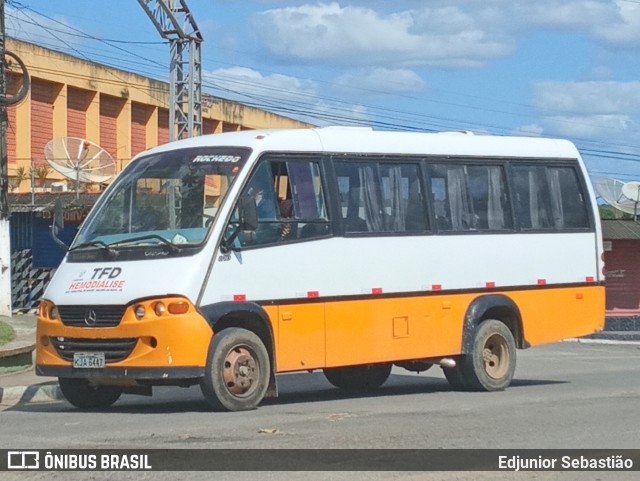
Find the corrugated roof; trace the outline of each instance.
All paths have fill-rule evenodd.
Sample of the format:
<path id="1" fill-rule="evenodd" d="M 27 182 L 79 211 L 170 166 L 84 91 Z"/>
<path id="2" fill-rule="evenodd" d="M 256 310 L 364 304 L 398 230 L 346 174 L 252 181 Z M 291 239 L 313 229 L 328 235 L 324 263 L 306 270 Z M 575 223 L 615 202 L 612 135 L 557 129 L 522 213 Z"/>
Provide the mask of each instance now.
<path id="1" fill-rule="evenodd" d="M 640 240 L 640 223 L 630 220 L 601 220 L 602 225 L 603 237 L 606 240 Z"/>

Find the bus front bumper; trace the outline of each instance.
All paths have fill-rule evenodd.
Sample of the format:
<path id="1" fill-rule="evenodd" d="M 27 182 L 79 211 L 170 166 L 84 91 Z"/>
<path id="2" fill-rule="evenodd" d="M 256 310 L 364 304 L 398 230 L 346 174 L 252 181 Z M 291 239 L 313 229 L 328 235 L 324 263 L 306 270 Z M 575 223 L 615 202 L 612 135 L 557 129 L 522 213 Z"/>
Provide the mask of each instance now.
<path id="1" fill-rule="evenodd" d="M 43 376 L 121 380 L 125 381 L 140 380 L 156 380 L 158 385 L 173 380 L 201 378 L 204 374 L 208 351 L 213 332 L 209 324 L 193 305 L 183 298 L 164 298 L 144 301 L 128 306 L 119 323 L 112 327 L 87 327 L 64 325 L 60 318 L 50 314 L 55 311 L 55 306 L 46 300 L 42 302 L 38 317 L 36 348 L 36 374 Z M 168 305 L 172 302 L 187 303 L 188 307 L 182 312 L 173 314 L 165 310 L 159 316 L 154 308 L 159 301 Z M 78 362 L 79 358 L 101 360 L 96 364 L 83 364 Z M 136 316 L 136 310 L 144 306 L 145 316 Z"/>
<path id="2" fill-rule="evenodd" d="M 42 365 L 36 364 L 36 374 L 40 376 L 62 377 L 69 378 L 93 378 L 117 380 L 132 380 L 167 381 L 168 384 L 171 381 L 189 379 L 198 379 L 204 377 L 204 367 L 145 368 L 106 367 L 99 369 L 77 369 L 70 365 L 66 366 Z"/>

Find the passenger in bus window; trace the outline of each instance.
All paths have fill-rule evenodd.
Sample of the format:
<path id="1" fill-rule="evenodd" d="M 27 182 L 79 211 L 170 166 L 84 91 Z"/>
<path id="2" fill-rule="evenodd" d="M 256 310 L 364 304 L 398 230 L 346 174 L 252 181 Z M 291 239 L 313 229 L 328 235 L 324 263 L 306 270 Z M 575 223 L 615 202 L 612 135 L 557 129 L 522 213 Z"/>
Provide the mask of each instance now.
<path id="1" fill-rule="evenodd" d="M 256 205 L 257 213 L 258 220 L 272 220 L 276 219 L 276 213 L 274 203 L 265 198 L 264 190 L 260 189 L 254 189 L 253 194 Z"/>

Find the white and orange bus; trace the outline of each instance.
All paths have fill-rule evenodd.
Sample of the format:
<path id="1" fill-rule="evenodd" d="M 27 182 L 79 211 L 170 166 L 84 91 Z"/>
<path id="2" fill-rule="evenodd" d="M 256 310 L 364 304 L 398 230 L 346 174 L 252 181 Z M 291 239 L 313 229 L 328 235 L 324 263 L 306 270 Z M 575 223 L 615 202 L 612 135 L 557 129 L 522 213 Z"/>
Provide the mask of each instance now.
<path id="1" fill-rule="evenodd" d="M 418 372 L 439 364 L 454 389 L 496 391 L 508 387 L 514 374 L 517 349 L 584 335 L 604 328 L 604 285 L 601 234 L 594 194 L 578 151 L 571 142 L 551 139 L 483 136 L 460 133 L 415 133 L 379 132 L 364 128 L 333 127 L 303 130 L 246 131 L 198 137 L 157 147 L 137 156 L 105 191 L 80 229 L 41 301 L 38 320 L 37 373 L 58 378 L 63 395 L 76 407 L 108 407 L 124 393 L 151 394 L 153 385 L 201 386 L 205 399 L 218 410 L 244 410 L 256 407 L 264 397 L 277 395 L 276 373 L 322 370 L 333 385 L 347 389 L 371 389 L 384 384 L 394 364 Z"/>

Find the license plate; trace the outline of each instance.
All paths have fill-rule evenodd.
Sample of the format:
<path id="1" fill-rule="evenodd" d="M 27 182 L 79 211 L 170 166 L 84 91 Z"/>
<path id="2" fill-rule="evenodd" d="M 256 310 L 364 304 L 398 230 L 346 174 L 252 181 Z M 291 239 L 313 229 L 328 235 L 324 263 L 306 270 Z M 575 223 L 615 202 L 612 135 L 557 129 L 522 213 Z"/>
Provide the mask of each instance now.
<path id="1" fill-rule="evenodd" d="M 73 368 L 86 369 L 105 368 L 105 357 L 104 353 L 86 353 L 78 352 L 74 353 L 73 362 Z"/>

